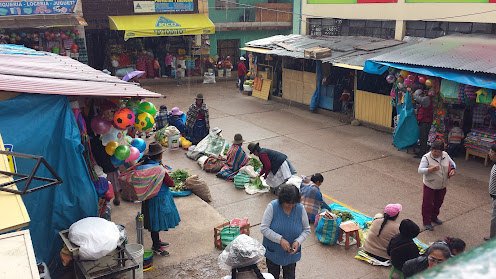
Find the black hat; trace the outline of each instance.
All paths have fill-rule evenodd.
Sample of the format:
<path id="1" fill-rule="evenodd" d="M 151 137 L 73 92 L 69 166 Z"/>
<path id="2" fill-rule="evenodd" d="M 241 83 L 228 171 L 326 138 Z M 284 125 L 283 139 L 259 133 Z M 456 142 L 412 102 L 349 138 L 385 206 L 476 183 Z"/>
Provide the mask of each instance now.
<path id="1" fill-rule="evenodd" d="M 244 141 L 241 134 L 235 134 L 234 139 L 235 140 L 231 143 L 236 144 L 240 144 L 244 142 Z"/>
<path id="2" fill-rule="evenodd" d="M 197 94 L 195 99 L 199 100 L 197 99 L 199 99 L 203 100 L 204 98 L 202 93 L 199 93 Z"/>
<path id="3" fill-rule="evenodd" d="M 144 153 L 144 155 L 149 156 L 151 156 L 159 154 L 164 152 L 165 151 L 160 143 L 156 142 L 153 142 L 149 144 L 149 148 Z"/>
<path id="4" fill-rule="evenodd" d="M 249 144 L 248 147 L 248 148 L 250 152 L 250 154 L 254 154 L 252 153 L 259 148 L 259 143 L 253 143 L 253 142 Z"/>

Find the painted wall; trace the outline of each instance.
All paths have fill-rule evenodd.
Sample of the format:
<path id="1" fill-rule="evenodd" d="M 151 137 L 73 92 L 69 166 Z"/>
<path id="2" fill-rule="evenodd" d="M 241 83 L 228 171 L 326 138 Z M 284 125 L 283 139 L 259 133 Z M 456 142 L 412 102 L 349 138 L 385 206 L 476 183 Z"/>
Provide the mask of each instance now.
<path id="1" fill-rule="evenodd" d="M 292 24 L 293 28 L 292 33 L 295 34 L 301 34 L 301 28 L 304 24 L 305 23 L 301 21 L 300 17 L 302 9 L 302 1 L 307 1 L 305 0 L 294 0 L 293 3 L 293 22 Z"/>
<path id="2" fill-rule="evenodd" d="M 248 0 L 238 1 L 238 9 L 232 9 L 224 10 L 226 9 L 218 10 L 215 7 L 215 0 L 208 0 L 209 13 L 209 17 L 211 21 L 215 23 L 218 22 L 240 22 L 240 17 L 244 15 L 244 10 L 249 10 L 250 15 L 248 20 L 245 21 L 250 22 L 255 21 L 255 11 L 252 6 L 258 3 L 268 3 L 268 0 Z M 277 4 L 278 3 L 292 3 L 292 0 L 278 0 Z M 231 1 L 236 1 L 234 0 L 228 0 Z"/>
<path id="3" fill-rule="evenodd" d="M 404 21 L 438 21 L 463 22 L 496 23 L 496 4 L 486 3 L 406 3 L 405 0 L 398 0 L 398 3 L 342 4 L 307 4 L 313 0 L 303 0 L 302 7 L 303 18 L 302 27 L 302 34 L 307 34 L 307 28 L 306 19 L 314 17 L 328 17 L 349 19 L 392 20 L 397 20 L 397 27 L 402 27 Z M 468 2 L 471 0 L 460 0 Z"/>
<path id="4" fill-rule="evenodd" d="M 286 35 L 291 34 L 292 30 L 252 30 L 250 31 L 235 31 L 217 32 L 210 36 L 210 56 L 214 56 L 217 55 L 217 40 L 236 39 L 240 39 L 240 48 L 244 47 L 246 42 L 250 41 L 264 38 L 276 35 Z M 241 50 L 240 54 L 244 54 L 246 52 Z"/>

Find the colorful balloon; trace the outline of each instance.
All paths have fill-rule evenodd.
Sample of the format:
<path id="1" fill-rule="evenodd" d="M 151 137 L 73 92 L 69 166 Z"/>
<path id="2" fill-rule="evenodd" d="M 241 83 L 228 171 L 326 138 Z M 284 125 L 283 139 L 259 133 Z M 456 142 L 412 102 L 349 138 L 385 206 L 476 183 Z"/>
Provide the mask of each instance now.
<path id="1" fill-rule="evenodd" d="M 403 83 L 404 82 L 404 78 L 400 76 L 400 77 L 397 78 L 397 82 L 399 83 Z"/>
<path id="2" fill-rule="evenodd" d="M 400 75 L 404 78 L 406 78 L 409 74 L 409 72 L 404 70 L 401 70 Z"/>
<path id="3" fill-rule="evenodd" d="M 130 149 L 128 146 L 124 145 L 119 145 L 115 150 L 113 157 L 114 156 L 119 160 L 126 160 L 130 155 Z"/>
<path id="4" fill-rule="evenodd" d="M 131 146 L 136 147 L 140 152 L 140 153 L 145 151 L 146 149 L 146 144 L 145 140 L 144 140 L 140 138 L 134 138 L 131 143 Z"/>
<path id="5" fill-rule="evenodd" d="M 153 116 L 155 116 L 157 112 L 156 108 L 153 103 L 149 102 L 142 102 L 139 106 L 139 110 L 142 114 L 142 112 L 146 112 L 152 115 Z"/>
<path id="6" fill-rule="evenodd" d="M 119 166 L 123 164 L 124 164 L 125 161 L 124 160 L 120 160 L 115 157 L 116 156 L 111 156 L 111 161 L 114 166 Z"/>
<path id="7" fill-rule="evenodd" d="M 404 85 L 408 87 L 412 86 L 413 84 L 413 82 L 409 79 L 405 79 L 404 81 Z"/>
<path id="8" fill-rule="evenodd" d="M 397 87 L 400 89 L 404 88 L 404 84 L 400 82 L 398 82 Z"/>
<path id="9" fill-rule="evenodd" d="M 138 159 L 140 155 L 140 151 L 135 147 L 131 146 L 130 148 L 129 146 L 130 151 L 130 155 L 129 156 L 125 161 L 126 162 L 134 161 Z"/>
<path id="10" fill-rule="evenodd" d="M 139 130 L 143 132 L 145 132 L 153 128 L 154 123 L 154 119 L 152 115 L 146 112 L 142 112 L 144 113 L 139 114 L 135 121 L 135 127 Z"/>
<path id="11" fill-rule="evenodd" d="M 112 127 L 112 123 L 103 118 L 99 115 L 96 115 L 91 121 L 91 129 L 97 134 L 103 135 L 109 132 L 111 127 Z"/>
<path id="12" fill-rule="evenodd" d="M 105 147 L 106 153 L 111 156 L 114 155 L 115 151 L 115 150 L 119 145 L 116 141 L 112 141 L 108 143 L 107 144 Z"/>
<path id="13" fill-rule="evenodd" d="M 395 77 L 393 75 L 389 75 L 386 77 L 386 81 L 389 83 L 393 83 L 395 81 Z"/>
<path id="14" fill-rule="evenodd" d="M 135 120 L 135 116 L 133 112 L 130 109 L 126 108 L 122 108 L 115 112 L 114 117 L 114 125 L 121 129 L 126 129 L 134 124 Z"/>
<path id="15" fill-rule="evenodd" d="M 418 79 L 418 81 L 422 84 L 424 84 L 426 82 L 426 78 L 424 76 L 420 76 Z"/>
<path id="16" fill-rule="evenodd" d="M 428 79 L 426 81 L 425 79 L 425 84 L 427 87 L 431 87 L 433 84 L 432 80 Z"/>

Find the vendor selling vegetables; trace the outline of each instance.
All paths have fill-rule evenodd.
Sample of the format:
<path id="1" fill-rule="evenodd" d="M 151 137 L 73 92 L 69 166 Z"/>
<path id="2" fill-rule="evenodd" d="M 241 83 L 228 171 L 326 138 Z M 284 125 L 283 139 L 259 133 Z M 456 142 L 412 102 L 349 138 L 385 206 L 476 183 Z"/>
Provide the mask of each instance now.
<path id="1" fill-rule="evenodd" d="M 277 151 L 269 149 L 260 148 L 259 143 L 251 143 L 247 146 L 251 153 L 259 157 L 263 165 L 262 169 L 259 173 L 259 176 L 264 176 L 268 185 L 273 189 L 274 193 L 277 193 L 277 188 L 284 183 L 294 174 L 296 174 L 296 171 L 288 160 L 286 155 Z"/>

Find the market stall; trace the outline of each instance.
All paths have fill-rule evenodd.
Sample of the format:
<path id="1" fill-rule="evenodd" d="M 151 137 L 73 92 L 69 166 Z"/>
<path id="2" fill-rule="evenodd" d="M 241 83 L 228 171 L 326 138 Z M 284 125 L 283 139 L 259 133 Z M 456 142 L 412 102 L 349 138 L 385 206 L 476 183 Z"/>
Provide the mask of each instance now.
<path id="1" fill-rule="evenodd" d="M 411 57 L 399 59 L 394 52 L 373 58 L 367 62 L 365 70 L 371 73 L 384 74 L 386 81 L 391 84 L 391 105 L 399 110 L 395 122 L 396 133 L 394 138 L 404 137 L 406 132 L 412 134 L 407 135 L 409 144 L 395 145 L 402 150 L 417 143 L 418 134 L 412 133 L 410 129 L 402 130 L 396 124 L 404 124 L 405 117 L 414 117 L 413 108 L 417 106 L 417 119 L 422 106 L 421 98 L 428 98 L 431 110 L 428 137 L 428 145 L 437 140 L 445 141 L 450 156 L 464 153 L 467 160 L 470 156 L 482 157 L 487 166 L 487 153 L 491 145 L 496 142 L 496 119 L 492 92 L 496 87 L 496 78 L 491 72 L 490 65 L 477 66 L 470 63 L 470 48 L 482 48 L 496 43 L 496 41 L 487 38 L 466 36 L 448 36 L 413 46 L 409 51 Z M 439 61 L 435 54 L 433 58 L 429 57 L 428 63 L 421 60 L 426 52 L 432 51 L 432 47 L 439 44 L 451 46 L 438 56 L 451 55 L 450 51 L 460 53 L 455 70 L 436 68 Z M 414 103 L 411 112 L 406 114 L 399 113 L 410 103 Z M 455 68 L 455 64 L 448 60 L 441 64 Z M 473 45 L 464 45 L 465 40 L 470 40 Z M 410 65 L 405 63 L 413 63 L 422 65 Z M 417 125 L 416 120 L 409 125 Z"/>
<path id="2" fill-rule="evenodd" d="M 85 123 L 80 112 L 90 111 L 86 105 L 88 99 L 116 99 L 115 107 L 120 99 L 138 97 L 141 101 L 143 97 L 162 97 L 162 95 L 145 90 L 131 83 L 125 82 L 96 70 L 75 60 L 64 56 L 52 55 L 13 45 L 0 46 L 0 53 L 7 48 L 12 54 L 0 54 L 0 126 L 2 128 L 3 146 L 8 146 L 11 151 L 35 155 L 43 156 L 63 180 L 62 185 L 45 189 L 21 197 L 29 216 L 24 216 L 20 222 L 21 226 L 29 222 L 28 228 L 31 233 L 35 253 L 38 261 L 46 262 L 53 271 L 60 263 L 58 256 L 63 244 L 57 232 L 66 229 L 74 222 L 85 217 L 99 215 L 98 195 L 95 183 L 95 173 L 92 169 L 91 160 L 88 156 L 88 135 L 84 132 L 91 123 Z M 21 173 L 31 173 L 33 162 L 21 158 L 15 161 L 15 171 Z M 44 167 L 40 167 L 36 175 L 40 177 L 51 177 L 50 171 Z M 40 181 L 33 181 L 30 187 L 39 186 Z M 127 156 L 131 148 L 121 147 Z M 18 200 L 17 205 L 23 209 Z M 0 204 L 7 205 L 5 200 Z M 6 221 L 11 219 L 1 217 Z M 124 100 L 118 104 L 125 104 Z M 10 214 L 8 210 L 3 214 Z M 139 119 L 142 112 L 136 117 Z M 146 116 L 143 123 L 147 121 Z"/>
<path id="3" fill-rule="evenodd" d="M 209 55 L 209 39 L 208 34 L 214 34 L 214 25 L 204 14 L 154 14 L 152 15 L 115 16 L 109 16 L 110 30 L 117 30 L 107 45 L 106 53 L 109 68 L 118 76 L 122 76 L 130 71 L 139 70 L 147 72 L 144 78 L 151 78 L 163 76 L 175 76 L 175 71 L 180 64 L 186 76 L 201 75 L 206 69 L 204 61 Z M 124 36 L 120 35 L 124 30 Z"/>

